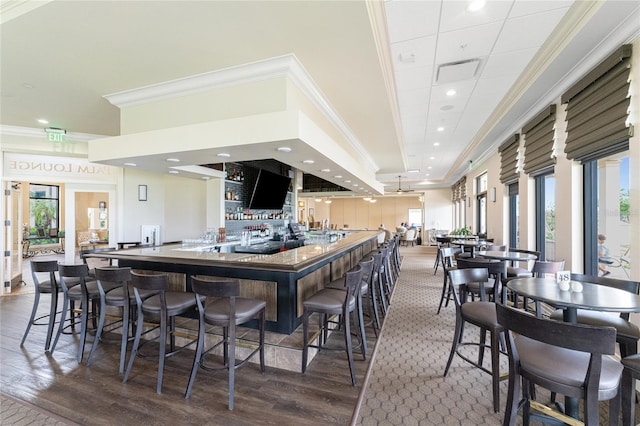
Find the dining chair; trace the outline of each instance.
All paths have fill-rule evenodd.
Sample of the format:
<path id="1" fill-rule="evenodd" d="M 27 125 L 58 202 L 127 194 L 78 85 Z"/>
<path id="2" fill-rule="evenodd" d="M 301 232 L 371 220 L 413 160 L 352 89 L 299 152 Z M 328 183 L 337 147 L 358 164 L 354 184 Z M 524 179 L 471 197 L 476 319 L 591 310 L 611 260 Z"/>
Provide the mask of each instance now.
<path id="1" fill-rule="evenodd" d="M 437 253 L 434 264 L 433 268 L 434 270 L 434 275 L 436 274 L 441 261 L 441 253 L 440 249 L 447 247 L 450 247 L 449 243 L 451 239 L 448 237 L 436 236 L 436 247 Z"/>
<path id="2" fill-rule="evenodd" d="M 487 268 L 470 268 L 468 269 L 456 269 L 448 271 L 450 287 L 456 309 L 456 319 L 454 335 L 450 353 L 443 376 L 446 377 L 455 355 L 490 375 L 492 380 L 493 407 L 495 412 L 500 412 L 500 392 L 499 388 L 500 376 L 499 364 L 500 346 L 500 335 L 504 328 L 497 322 L 495 303 L 484 301 L 468 301 L 468 296 L 470 291 L 469 286 L 474 283 L 487 283 L 489 279 L 489 272 Z M 472 324 L 480 328 L 479 342 L 466 342 L 462 340 L 464 327 L 466 323 Z M 478 356 L 476 360 L 470 358 L 460 351 L 461 346 L 473 345 L 478 347 Z M 485 349 L 490 349 L 491 359 L 491 366 L 487 369 L 483 364 Z M 494 300 L 500 300 L 496 290 L 498 286 L 494 286 Z M 490 345 L 486 344 L 486 332 L 490 332 Z"/>
<path id="3" fill-rule="evenodd" d="M 636 379 L 640 379 L 640 354 L 636 354 L 622 358 L 622 363 L 624 367 L 621 386 L 622 398 L 622 426 L 637 426 L 635 411 L 637 400 L 637 393 L 635 383 Z"/>
<path id="4" fill-rule="evenodd" d="M 19 346 L 23 347 L 32 325 L 40 326 L 47 325 L 47 333 L 44 347 L 45 351 L 49 351 L 56 321 L 58 301 L 58 296 L 61 290 L 55 274 L 58 270 L 58 262 L 55 260 L 41 261 L 32 260 L 30 263 L 32 277 L 35 289 L 35 294 L 32 311 L 27 326 Z M 36 316 L 40 302 L 40 298 L 42 294 L 50 294 L 49 313 L 36 318 Z"/>
<path id="5" fill-rule="evenodd" d="M 613 315 L 609 312 L 604 312 L 581 309 L 577 309 L 577 323 L 586 324 L 597 326 L 608 326 L 616 328 L 616 340 L 619 345 L 620 353 L 623 358 L 638 353 L 638 342 L 640 339 L 640 328 L 629 320 L 630 316 L 628 312 L 621 313 L 617 316 Z M 611 278 L 571 273 L 571 281 L 596 283 L 603 286 L 620 289 L 637 295 L 640 294 L 640 282 L 616 279 Z M 557 310 L 550 315 L 550 319 L 562 320 L 563 316 L 563 310 Z"/>
<path id="6" fill-rule="evenodd" d="M 193 292 L 197 295 L 196 299 L 199 321 L 197 346 L 193 365 L 185 394 L 185 400 L 190 397 L 197 372 L 201 368 L 205 370 L 213 370 L 224 369 L 228 371 L 228 409 L 233 411 L 234 405 L 235 370 L 245 365 L 255 355 L 259 352 L 260 372 L 265 372 L 265 346 L 264 348 L 266 302 L 262 300 L 240 297 L 240 283 L 238 279 L 225 280 L 213 279 L 194 276 L 191 281 Z M 237 325 L 245 324 L 254 319 L 258 320 L 259 338 L 257 346 L 241 362 L 236 362 Z M 206 332 L 207 324 L 223 327 L 222 339 L 205 350 Z M 217 366 L 207 362 L 207 355 L 223 344 L 223 355 L 222 364 Z"/>
<path id="7" fill-rule="evenodd" d="M 503 281 L 506 275 L 507 261 L 501 261 L 496 259 L 474 258 L 463 258 L 457 260 L 457 269 L 482 268 L 487 268 L 489 273 L 489 280 L 485 283 L 474 282 L 469 284 L 469 290 L 473 299 L 477 295 L 481 301 L 486 301 L 486 296 L 489 295 L 489 301 L 497 301 L 492 298 L 494 294 L 501 296 L 499 300 L 502 300 L 503 285 Z M 494 288 L 497 284 L 498 288 Z"/>
<path id="8" fill-rule="evenodd" d="M 503 425 L 514 425 L 520 406 L 523 410 L 524 424 L 528 424 L 532 409 L 541 406 L 531 399 L 531 386 L 540 386 L 553 392 L 584 400 L 584 424 L 588 426 L 599 424 L 598 401 L 609 400 L 609 425 L 617 425 L 621 404 L 620 386 L 623 368 L 621 363 L 611 356 L 615 354 L 615 329 L 611 327 L 597 327 L 538 318 L 522 310 L 499 304 L 496 306 L 498 323 L 505 329 L 509 362 L 509 389 Z M 573 423 L 577 420 L 547 408 L 543 412 L 558 420 Z"/>
<path id="9" fill-rule="evenodd" d="M 439 314 L 443 304 L 447 307 L 451 296 L 448 284 L 449 277 L 448 272 L 456 268 L 456 257 L 461 251 L 461 249 L 456 247 L 446 247 L 440 249 L 440 258 L 443 271 L 443 283 L 441 295 L 437 312 Z"/>
<path id="10" fill-rule="evenodd" d="M 536 260 L 540 260 L 540 251 L 515 248 L 508 248 L 509 253 L 510 252 L 528 254 L 535 256 L 535 259 L 534 261 L 526 261 L 526 265 L 523 267 L 518 264 L 522 262 L 514 262 L 513 265 L 510 265 L 507 270 L 507 280 L 514 278 L 524 278 L 533 277 L 533 273 L 531 270 L 533 265 Z"/>
<path id="11" fill-rule="evenodd" d="M 159 321 L 159 340 L 158 369 L 156 391 L 160 395 L 162 388 L 165 358 L 175 354 L 196 342 L 196 339 L 181 347 L 176 348 L 175 335 L 175 317 L 193 310 L 197 304 L 196 297 L 200 297 L 191 292 L 169 291 L 168 276 L 164 274 L 144 275 L 132 272 L 130 285 L 135 295 L 137 311 L 136 320 L 136 329 L 133 347 L 122 383 L 127 383 L 136 357 L 140 356 L 141 338 L 143 334 L 143 326 L 145 321 Z M 169 335 L 169 353 L 166 347 L 168 333 Z M 158 326 L 144 332 L 145 334 L 158 328 Z"/>
<path id="12" fill-rule="evenodd" d="M 344 274 L 344 287 L 346 291 L 328 288 L 322 289 L 303 302 L 303 313 L 302 317 L 303 333 L 302 373 L 306 373 L 309 347 L 315 348 L 319 350 L 330 348 L 326 347 L 330 315 L 340 315 L 344 330 L 345 348 L 349 365 L 352 385 L 355 386 L 357 382 L 355 372 L 353 354 L 351 323 L 351 316 L 356 310 L 358 294 L 361 288 L 362 274 L 362 269 L 359 265 Z M 312 313 L 318 314 L 318 344 L 312 344 L 309 339 L 309 319 Z M 356 332 L 363 359 L 366 360 L 366 355 L 358 327 Z M 358 321 L 357 315 L 353 317 L 353 321 Z"/>

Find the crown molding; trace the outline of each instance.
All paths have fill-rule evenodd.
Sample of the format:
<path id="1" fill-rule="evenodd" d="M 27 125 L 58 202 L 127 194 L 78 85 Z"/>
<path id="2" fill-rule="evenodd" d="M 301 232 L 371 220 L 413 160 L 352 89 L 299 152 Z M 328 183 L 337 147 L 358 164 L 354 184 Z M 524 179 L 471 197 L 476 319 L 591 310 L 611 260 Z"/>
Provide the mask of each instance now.
<path id="1" fill-rule="evenodd" d="M 368 164 L 371 169 L 377 172 L 379 168 L 362 144 L 332 106 L 294 54 L 289 54 L 281 56 L 205 73 L 130 90 L 119 92 L 103 96 L 113 105 L 121 108 L 155 102 L 166 99 L 232 86 L 281 77 L 285 77 L 291 80 L 307 97 L 312 103 L 339 132 L 351 146 Z"/>

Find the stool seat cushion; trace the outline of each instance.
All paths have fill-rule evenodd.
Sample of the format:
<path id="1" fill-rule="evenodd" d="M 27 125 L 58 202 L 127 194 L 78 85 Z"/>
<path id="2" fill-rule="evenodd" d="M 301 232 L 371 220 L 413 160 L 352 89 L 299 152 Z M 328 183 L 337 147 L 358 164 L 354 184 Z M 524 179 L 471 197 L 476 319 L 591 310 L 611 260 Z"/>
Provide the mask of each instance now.
<path id="1" fill-rule="evenodd" d="M 165 293 L 167 312 L 167 316 L 174 316 L 187 311 L 196 304 L 195 294 L 190 292 L 176 292 L 170 291 Z M 155 295 L 145 300 L 142 305 L 144 314 L 159 316 L 161 311 L 160 295 Z"/>
<path id="2" fill-rule="evenodd" d="M 121 286 L 120 289 L 116 288 L 106 291 L 105 298 L 106 304 L 114 306 L 123 306 L 125 298 Z M 157 292 L 149 290 L 144 290 L 138 289 L 139 293 L 143 301 L 147 298 L 154 295 Z M 135 295 L 131 289 L 130 293 L 128 298 L 131 304 L 135 304 Z"/>
<path id="3" fill-rule="evenodd" d="M 45 280 L 47 281 L 42 281 L 38 283 L 38 286 L 41 293 L 51 293 L 52 291 L 52 286 L 50 280 Z"/>
<path id="4" fill-rule="evenodd" d="M 345 290 L 342 290 L 330 288 L 326 288 L 321 290 L 302 303 L 304 306 L 315 311 L 323 311 L 331 313 L 332 312 L 340 313 L 345 299 Z M 355 308 L 355 298 L 350 296 L 349 305 L 349 312 Z"/>
<path id="5" fill-rule="evenodd" d="M 236 324 L 241 324 L 246 322 L 257 315 L 262 310 L 266 307 L 266 302 L 261 300 L 237 297 L 235 300 L 236 306 Z M 230 317 L 229 313 L 230 309 L 229 299 L 225 298 L 222 298 L 205 304 L 205 321 L 209 323 L 228 322 Z"/>
<path id="6" fill-rule="evenodd" d="M 86 286 L 88 294 L 90 299 L 97 298 L 99 297 L 99 291 L 97 281 L 93 280 L 94 281 L 86 281 Z M 80 299 L 82 296 L 82 285 L 75 285 L 69 289 L 68 292 L 69 297 L 73 299 Z"/>
<path id="7" fill-rule="evenodd" d="M 533 277 L 533 275 L 531 271 L 526 268 L 518 267 L 507 267 L 507 277 L 524 278 Z"/>
<path id="8" fill-rule="evenodd" d="M 460 308 L 463 315 L 466 321 L 477 325 L 490 326 L 496 328 L 501 328 L 497 321 L 497 317 L 495 303 L 478 301 L 479 302 L 471 302 L 462 304 Z"/>
<path id="9" fill-rule="evenodd" d="M 515 341 L 519 356 L 521 368 L 547 380 L 574 387 L 580 387 L 584 382 L 591 354 L 550 345 L 521 336 L 516 336 Z M 611 394 L 615 395 L 619 385 L 623 368 L 622 364 L 609 355 L 602 356 L 602 369 L 600 377 L 599 391 L 602 395 Z"/>
<path id="10" fill-rule="evenodd" d="M 636 325 L 622 318 L 618 315 L 604 312 L 578 309 L 577 314 L 577 323 L 598 326 L 609 326 L 615 328 L 618 336 L 620 336 L 638 340 L 640 339 L 640 328 Z M 560 309 L 553 312 L 550 316 L 551 319 L 563 321 L 563 311 Z"/>

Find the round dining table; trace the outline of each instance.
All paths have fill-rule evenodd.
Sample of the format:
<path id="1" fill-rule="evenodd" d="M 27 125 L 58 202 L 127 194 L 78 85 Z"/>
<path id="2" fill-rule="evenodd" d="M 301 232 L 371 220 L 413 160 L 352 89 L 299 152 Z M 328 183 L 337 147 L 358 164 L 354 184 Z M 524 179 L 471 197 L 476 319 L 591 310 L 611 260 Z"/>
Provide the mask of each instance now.
<path id="1" fill-rule="evenodd" d="M 507 287 L 512 291 L 520 295 L 539 301 L 547 303 L 563 310 L 563 318 L 565 322 L 577 323 L 577 309 L 583 309 L 610 312 L 640 312 L 640 295 L 619 289 L 600 285 L 596 283 L 569 281 L 570 288 L 580 287 L 582 291 L 561 290 L 559 284 L 554 278 L 533 278 L 519 278 L 511 280 L 507 283 Z M 578 400 L 575 398 L 565 397 L 565 411 L 567 415 L 577 418 L 578 414 Z"/>
<path id="2" fill-rule="evenodd" d="M 519 262 L 532 261 L 538 258 L 532 254 L 513 251 L 506 251 L 481 251 L 477 252 L 477 255 L 485 258 L 503 260 L 508 260 L 514 262 Z"/>

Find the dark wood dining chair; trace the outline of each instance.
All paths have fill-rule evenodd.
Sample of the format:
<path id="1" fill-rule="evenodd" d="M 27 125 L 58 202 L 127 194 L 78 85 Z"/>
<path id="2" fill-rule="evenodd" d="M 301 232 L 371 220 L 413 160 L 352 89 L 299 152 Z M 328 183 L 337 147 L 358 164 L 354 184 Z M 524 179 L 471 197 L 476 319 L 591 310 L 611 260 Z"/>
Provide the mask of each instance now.
<path id="1" fill-rule="evenodd" d="M 444 247 L 439 250 L 441 264 L 443 271 L 443 282 L 441 296 L 437 312 L 439 314 L 443 305 L 447 307 L 451 298 L 450 289 L 448 283 L 449 277 L 448 272 L 456 268 L 456 256 L 461 253 L 461 249 L 457 247 Z"/>
<path id="2" fill-rule="evenodd" d="M 56 260 L 42 261 L 31 260 L 30 264 L 32 277 L 35 289 L 35 295 L 31 315 L 20 344 L 22 348 L 33 324 L 37 326 L 43 325 L 47 326 L 47 332 L 44 347 L 45 351 L 49 351 L 56 321 L 58 298 L 61 288 L 56 277 L 56 273 L 58 270 L 58 263 Z M 36 317 L 42 294 L 50 294 L 49 309 L 48 314 L 43 315 Z"/>
<path id="3" fill-rule="evenodd" d="M 468 296 L 470 292 L 470 285 L 480 283 L 487 283 L 489 279 L 489 272 L 487 268 L 470 268 L 449 270 L 449 282 L 456 309 L 456 321 L 454 335 L 450 353 L 443 376 L 446 377 L 455 355 L 490 375 L 492 379 L 493 407 L 495 412 L 500 412 L 500 392 L 499 388 L 500 376 L 499 364 L 500 346 L 500 335 L 503 329 L 497 321 L 495 303 L 486 301 L 468 301 Z M 466 342 L 462 341 L 464 326 L 467 322 L 480 328 L 479 342 Z M 475 360 L 470 358 L 460 351 L 460 347 L 468 345 L 478 346 L 478 356 Z M 485 349 L 490 349 L 491 359 L 491 369 L 486 368 L 483 364 Z M 494 286 L 494 300 L 500 300 L 497 291 L 498 286 Z M 490 345 L 486 344 L 486 332 L 490 332 Z"/>
<path id="4" fill-rule="evenodd" d="M 531 397 L 532 386 L 540 386 L 553 392 L 584 400 L 584 424 L 590 426 L 599 424 L 598 401 L 609 400 L 609 425 L 617 425 L 621 404 L 621 392 L 619 391 L 623 369 L 622 364 L 611 356 L 615 353 L 615 329 L 611 327 L 597 327 L 538 318 L 526 312 L 500 304 L 496 306 L 498 323 L 505 329 L 509 359 L 509 390 L 503 426 L 514 425 L 520 406 L 523 410 L 524 424 L 528 424 L 532 406 L 536 408 L 536 404 Z M 546 409 L 545 412 L 562 421 L 576 421 L 564 414 Z"/>

